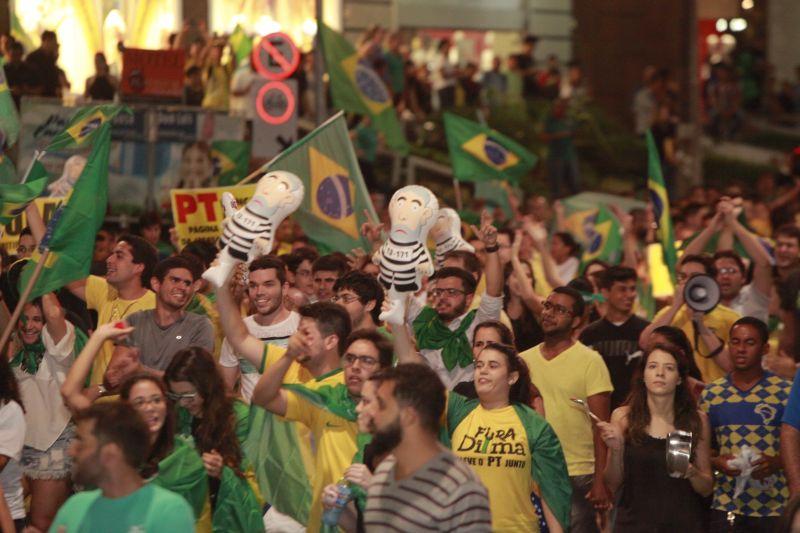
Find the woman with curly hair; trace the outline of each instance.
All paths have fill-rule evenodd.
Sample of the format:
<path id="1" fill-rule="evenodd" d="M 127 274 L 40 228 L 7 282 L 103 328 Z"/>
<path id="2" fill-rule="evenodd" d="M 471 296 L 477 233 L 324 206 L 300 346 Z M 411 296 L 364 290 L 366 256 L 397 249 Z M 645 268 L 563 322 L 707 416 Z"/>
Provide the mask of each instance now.
<path id="1" fill-rule="evenodd" d="M 249 431 L 249 407 L 241 401 L 225 394 L 225 386 L 212 355 L 201 347 L 191 347 L 176 352 L 164 374 L 164 381 L 169 389 L 168 396 L 177 403 L 177 434 L 192 438 L 196 449 L 201 456 L 208 477 L 214 530 L 249 531 L 253 528 L 262 527 L 259 499 L 245 476 L 246 465 L 243 457 L 241 445 Z"/>
<path id="2" fill-rule="evenodd" d="M 672 345 L 657 344 L 648 351 L 642 359 L 638 373 L 634 378 L 631 391 L 626 403 L 612 412 L 611 421 L 596 423 L 608 448 L 608 458 L 604 475 L 608 487 L 613 491 L 621 490 L 617 515 L 614 527 L 614 532 L 657 532 L 680 531 L 684 533 L 704 531 L 705 509 L 701 498 L 710 495 L 713 487 L 710 460 L 710 428 L 706 415 L 700 411 L 689 389 L 689 355 Z M 692 458 L 683 478 L 671 477 L 666 464 L 667 436 L 676 429 L 692 433 Z"/>

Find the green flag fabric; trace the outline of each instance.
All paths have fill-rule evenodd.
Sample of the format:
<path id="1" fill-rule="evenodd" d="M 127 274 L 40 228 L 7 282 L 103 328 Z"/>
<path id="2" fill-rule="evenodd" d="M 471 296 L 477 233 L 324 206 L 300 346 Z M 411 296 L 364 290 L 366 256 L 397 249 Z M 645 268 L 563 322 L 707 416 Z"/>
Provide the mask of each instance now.
<path id="1" fill-rule="evenodd" d="M 55 136 L 45 150 L 46 152 L 81 148 L 89 146 L 94 143 L 94 139 L 98 136 L 102 125 L 112 120 L 117 114 L 123 110 L 130 114 L 131 110 L 125 106 L 114 104 L 104 104 L 79 109 L 71 119 L 64 131 Z"/>
<path id="2" fill-rule="evenodd" d="M 377 218 L 357 162 L 343 115 L 339 113 L 287 149 L 268 164 L 266 171 L 282 170 L 294 173 L 304 181 L 305 193 L 302 204 L 293 216 L 322 254 L 337 251 L 347 253 L 356 248 L 371 250 L 370 243 L 360 233 L 361 224 L 368 220 L 366 209 L 376 221 Z"/>
<path id="3" fill-rule="evenodd" d="M 356 50 L 344 37 L 320 22 L 319 27 L 322 48 L 328 73 L 330 77 L 330 87 L 334 106 L 346 111 L 369 116 L 374 127 L 382 133 L 388 147 L 401 154 L 408 154 L 409 147 L 392 103 L 392 95 L 379 75 L 367 64 L 359 60 Z"/>
<path id="4" fill-rule="evenodd" d="M 10 147 L 15 144 L 18 138 L 20 129 L 20 121 L 18 113 L 10 91 L 4 69 L 5 68 L 0 66 L 0 132 L 3 136 L 0 139 L 0 149 L 4 146 Z"/>
<path id="5" fill-rule="evenodd" d="M 676 283 L 677 252 L 675 246 L 675 239 L 671 220 L 669 200 L 662 172 L 662 168 L 654 139 L 649 129 L 646 134 L 648 157 L 648 187 L 651 201 L 653 205 L 654 215 L 658 230 L 659 239 L 662 245 L 664 261 L 674 284 Z"/>
<path id="6" fill-rule="evenodd" d="M 601 205 L 597 211 L 591 233 L 589 234 L 582 258 L 582 264 L 585 265 L 591 261 L 597 259 L 605 261 L 611 264 L 617 264 L 621 258 L 623 249 L 620 223 L 614 215 L 605 207 Z"/>
<path id="7" fill-rule="evenodd" d="M 229 37 L 229 43 L 230 43 L 236 58 L 236 63 L 238 67 L 244 64 L 249 68 L 249 64 L 248 60 L 253 48 L 253 41 L 238 23 Z"/>
<path id="8" fill-rule="evenodd" d="M 480 181 L 475 183 L 474 197 L 485 200 L 488 205 L 501 209 L 508 220 L 512 219 L 514 215 L 509 198 L 510 195 L 522 196 L 518 188 L 512 186 L 508 181 L 494 180 L 489 181 Z"/>
<path id="9" fill-rule="evenodd" d="M 108 192 L 108 164 L 111 138 L 110 123 L 103 123 L 93 137 L 94 145 L 85 167 L 75 185 L 71 196 L 52 230 L 52 235 L 47 246 L 50 252 L 43 269 L 30 295 L 30 299 L 58 289 L 70 282 L 88 276 L 94 248 L 95 236 L 103 222 L 106 212 Z M 28 264 L 23 271 L 20 282 L 24 288 L 36 264 Z"/>
<path id="10" fill-rule="evenodd" d="M 4 154 L 0 154 L 0 185 L 18 184 L 18 180 L 16 170 L 14 164 L 8 156 Z"/>
<path id="11" fill-rule="evenodd" d="M 230 468 L 225 466 L 220 477 L 220 484 L 212 517 L 212 529 L 214 533 L 245 532 L 252 532 L 263 531 L 264 525 L 260 506 L 256 497 L 246 478 L 238 475 Z"/>
<path id="12" fill-rule="evenodd" d="M 161 460 L 158 465 L 158 473 L 152 482 L 180 495 L 191 505 L 196 519 L 200 517 L 207 501 L 208 493 L 208 477 L 201 458 L 195 449 L 193 443 L 189 443 L 182 436 L 176 435 L 173 449 L 168 456 Z"/>
<path id="13" fill-rule="evenodd" d="M 508 180 L 516 184 L 536 165 L 537 157 L 516 141 L 488 127 L 451 113 L 447 112 L 444 115 L 444 124 L 450 158 L 454 176 L 459 181 L 469 181 L 476 182 L 492 180 Z"/>
<path id="14" fill-rule="evenodd" d="M 309 401 L 314 405 L 346 420 L 355 422 L 357 418 L 356 407 L 356 403 L 351 396 L 346 385 L 342 383 L 331 385 L 328 384 L 318 385 L 312 382 L 309 384 L 284 384 L 283 388 L 294 392 Z"/>
<path id="15" fill-rule="evenodd" d="M 246 141 L 230 140 L 220 140 L 211 142 L 211 157 L 214 168 L 214 173 L 218 182 L 218 186 L 228 186 L 235 185 L 240 181 L 245 178 L 248 173 L 250 157 L 250 143 Z"/>
<path id="16" fill-rule="evenodd" d="M 41 195 L 48 182 L 48 175 L 42 164 L 36 160 L 33 166 L 26 182 L 22 183 L 0 184 L 0 225 L 6 225 L 23 212 L 28 205 L 36 198 Z M 11 165 L 10 169 L 13 170 L 13 164 L 4 157 L 0 165 L 0 169 L 8 169 L 7 165 Z"/>

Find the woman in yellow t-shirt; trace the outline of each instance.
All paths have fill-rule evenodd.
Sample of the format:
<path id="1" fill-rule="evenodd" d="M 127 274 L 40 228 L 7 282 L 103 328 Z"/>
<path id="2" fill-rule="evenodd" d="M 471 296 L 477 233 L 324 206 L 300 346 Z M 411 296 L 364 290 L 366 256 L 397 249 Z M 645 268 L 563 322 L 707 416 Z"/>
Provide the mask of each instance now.
<path id="1" fill-rule="evenodd" d="M 490 342 L 477 355 L 475 363 L 475 386 L 478 399 L 469 399 L 454 392 L 448 398 L 447 421 L 448 435 L 452 451 L 473 468 L 489 492 L 493 531 L 539 531 L 539 523 L 531 498 L 532 489 L 538 484 L 544 504 L 545 516 L 550 531 L 564 531 L 568 529 L 571 489 L 565 459 L 558 439 L 549 424 L 530 407 L 532 384 L 527 366 L 512 346 Z"/>

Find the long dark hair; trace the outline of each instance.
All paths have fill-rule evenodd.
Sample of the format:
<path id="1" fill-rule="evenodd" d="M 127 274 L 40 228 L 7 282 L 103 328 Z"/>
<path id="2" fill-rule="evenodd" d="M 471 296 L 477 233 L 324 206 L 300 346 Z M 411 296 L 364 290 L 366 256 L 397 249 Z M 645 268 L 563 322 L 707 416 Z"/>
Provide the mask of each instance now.
<path id="1" fill-rule="evenodd" d="M 22 401 L 17 381 L 10 366 L 8 358 L 4 354 L 0 354 L 0 359 L 3 359 L 0 363 L 0 404 L 4 405 L 11 401 L 16 401 L 24 411 L 24 405 Z"/>
<path id="2" fill-rule="evenodd" d="M 148 381 L 157 386 L 163 396 L 166 407 L 166 412 L 165 419 L 156 441 L 152 444 L 148 458 L 142 473 L 144 477 L 149 477 L 157 472 L 158 467 L 158 463 L 170 454 L 174 446 L 175 422 L 174 405 L 168 397 L 166 387 L 161 379 L 149 374 L 139 373 L 128 378 L 122 385 L 120 391 L 120 397 L 129 403 L 131 389 L 137 384 L 143 381 Z"/>
<path id="3" fill-rule="evenodd" d="M 532 383 L 528 367 L 524 360 L 518 355 L 516 349 L 511 345 L 491 342 L 484 347 L 483 351 L 490 349 L 500 353 L 505 356 L 509 374 L 513 372 L 518 372 L 518 379 L 511 387 L 509 393 L 509 403 L 519 403 L 531 406 L 533 397 L 538 395 L 538 391 Z"/>
<path id="4" fill-rule="evenodd" d="M 688 356 L 681 350 L 671 345 L 658 343 L 641 358 L 640 364 L 633 379 L 631 391 L 625 403 L 629 408 L 626 438 L 638 446 L 644 442 L 651 419 L 651 415 L 648 405 L 648 394 L 644 380 L 644 371 L 651 354 L 658 350 L 663 351 L 671 355 L 677 363 L 680 380 L 674 394 L 674 425 L 676 429 L 692 432 L 695 444 L 700 435 L 701 422 L 697 409 L 697 405 L 690 391 L 687 380 L 688 374 Z"/>
<path id="5" fill-rule="evenodd" d="M 202 453 L 215 449 L 221 454 L 226 465 L 238 471 L 241 463 L 241 451 L 236 432 L 236 424 L 232 399 L 225 392 L 225 386 L 212 355 L 201 347 L 190 347 L 177 352 L 165 371 L 164 380 L 166 384 L 182 381 L 192 383 L 203 401 L 203 416 L 197 420 L 193 430 L 193 435 L 198 450 Z"/>
<path id="6" fill-rule="evenodd" d="M 662 336 L 666 339 L 668 345 L 672 345 L 686 354 L 686 362 L 688 366 L 689 375 L 697 380 L 702 381 L 702 375 L 693 357 L 693 349 L 685 332 L 677 327 L 666 325 L 654 329 L 651 334 L 658 334 Z"/>

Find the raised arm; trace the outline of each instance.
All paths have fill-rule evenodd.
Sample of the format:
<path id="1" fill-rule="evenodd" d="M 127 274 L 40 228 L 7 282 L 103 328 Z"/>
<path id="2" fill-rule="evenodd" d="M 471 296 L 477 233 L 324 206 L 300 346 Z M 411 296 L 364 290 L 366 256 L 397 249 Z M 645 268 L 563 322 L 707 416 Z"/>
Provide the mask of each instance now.
<path id="1" fill-rule="evenodd" d="M 639 339 L 639 345 L 644 348 L 649 345 L 648 339 L 654 330 L 662 326 L 671 325 L 680 308 L 684 305 L 683 292 L 683 283 L 678 285 L 675 291 L 672 304 L 666 312 L 660 313 L 653 320 L 641 333 Z"/>
<path id="2" fill-rule="evenodd" d="M 511 262 L 513 270 L 513 275 L 520 292 L 519 296 L 524 304 L 535 316 L 539 317 L 542 312 L 544 299 L 540 296 L 536 294 L 532 285 L 528 279 L 521 261 L 519 258 L 519 251 L 521 246 L 522 236 L 521 230 L 517 230 L 512 245 L 512 251 Z"/>
<path id="3" fill-rule="evenodd" d="M 260 406 L 280 416 L 285 416 L 287 409 L 287 392 L 281 389 L 286 374 L 293 361 L 300 363 L 308 358 L 306 347 L 302 332 L 298 331 L 290 338 L 288 347 L 283 356 L 267 368 L 255 386 L 252 398 L 252 404 Z"/>
<path id="4" fill-rule="evenodd" d="M 473 232 L 480 238 L 486 248 L 487 256 L 485 267 L 486 285 L 486 294 L 495 297 L 499 297 L 503 295 L 503 290 L 504 282 L 502 272 L 502 267 L 497 248 L 497 230 L 493 225 L 493 220 L 491 215 L 487 210 L 483 210 L 481 217 L 480 228 L 472 227 Z"/>
<path id="5" fill-rule="evenodd" d="M 216 290 L 220 321 L 225 336 L 234 352 L 241 355 L 258 369 L 261 365 L 264 349 L 264 343 L 249 333 L 242 317 L 241 312 L 233 296 L 231 285 L 232 273 L 223 285 Z"/>
<path id="6" fill-rule="evenodd" d="M 26 208 L 25 211 L 27 220 L 27 224 L 37 244 L 41 244 L 46 231 L 46 227 L 35 203 L 31 202 Z"/>
<path id="7" fill-rule="evenodd" d="M 763 295 L 770 295 L 773 283 L 771 258 L 756 236 L 740 223 L 734 215 L 734 211 L 726 215 L 727 223 L 750 257 L 754 265 L 752 282 L 754 287 Z"/>
<path id="8" fill-rule="evenodd" d="M 86 391 L 82 387 L 89 375 L 95 358 L 106 340 L 123 337 L 133 331 L 132 327 L 117 328 L 115 323 L 107 323 L 99 326 L 88 340 L 85 346 L 72 365 L 61 387 L 61 394 L 68 408 L 74 412 L 87 408 L 101 393 L 98 386 L 94 386 Z"/>
<path id="9" fill-rule="evenodd" d="M 52 293 L 48 293 L 42 296 L 42 304 L 45 317 L 47 331 L 48 331 L 55 345 L 59 343 L 67 333 L 67 326 L 64 311 L 60 305 L 56 296 Z"/>
<path id="10" fill-rule="evenodd" d="M 718 211 L 713 217 L 709 223 L 686 247 L 684 251 L 684 255 L 702 254 L 713 236 L 722 230 L 724 223 L 724 215 Z"/>
<path id="11" fill-rule="evenodd" d="M 540 223 L 536 223 L 527 216 L 523 222 L 523 228 L 533 240 L 534 247 L 542 257 L 542 263 L 544 268 L 546 280 L 549 285 L 554 288 L 566 285 L 560 277 L 558 273 L 555 261 L 550 252 L 547 241 L 547 233 Z"/>
<path id="12" fill-rule="evenodd" d="M 621 486 L 624 475 L 624 452 L 625 442 L 624 435 L 626 424 L 628 407 L 620 407 L 612 413 L 610 422 L 598 422 L 597 426 L 601 436 L 606 445 L 608 450 L 604 474 L 604 479 L 608 488 L 612 493 L 616 493 L 617 489 Z"/>

